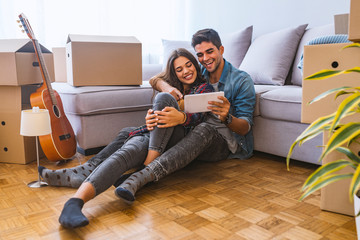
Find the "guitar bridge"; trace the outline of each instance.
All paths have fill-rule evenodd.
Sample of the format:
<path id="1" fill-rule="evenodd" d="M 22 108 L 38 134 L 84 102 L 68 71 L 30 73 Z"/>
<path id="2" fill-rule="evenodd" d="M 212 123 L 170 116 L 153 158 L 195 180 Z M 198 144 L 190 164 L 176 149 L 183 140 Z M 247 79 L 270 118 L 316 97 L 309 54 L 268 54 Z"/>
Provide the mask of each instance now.
<path id="1" fill-rule="evenodd" d="M 66 140 L 71 138 L 71 135 L 69 134 L 63 134 L 65 135 L 60 135 L 59 137 L 60 141 Z"/>

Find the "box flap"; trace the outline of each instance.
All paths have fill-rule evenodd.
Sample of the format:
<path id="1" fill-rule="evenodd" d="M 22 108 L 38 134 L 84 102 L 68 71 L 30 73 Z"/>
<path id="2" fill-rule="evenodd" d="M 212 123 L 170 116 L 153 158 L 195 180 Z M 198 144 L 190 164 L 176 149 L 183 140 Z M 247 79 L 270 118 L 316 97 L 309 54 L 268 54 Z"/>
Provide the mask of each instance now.
<path id="1" fill-rule="evenodd" d="M 34 49 L 32 42 L 30 39 L 0 39 L 0 52 L 29 52 L 33 53 L 35 52 Z M 42 53 L 52 53 L 49 50 L 40 44 L 40 46 Z"/>
<path id="2" fill-rule="evenodd" d="M 140 43 L 140 42 L 136 37 L 132 36 L 110 36 L 90 35 L 83 35 L 73 34 L 69 34 L 68 36 L 67 43 L 72 42 L 93 42 L 112 43 Z"/>

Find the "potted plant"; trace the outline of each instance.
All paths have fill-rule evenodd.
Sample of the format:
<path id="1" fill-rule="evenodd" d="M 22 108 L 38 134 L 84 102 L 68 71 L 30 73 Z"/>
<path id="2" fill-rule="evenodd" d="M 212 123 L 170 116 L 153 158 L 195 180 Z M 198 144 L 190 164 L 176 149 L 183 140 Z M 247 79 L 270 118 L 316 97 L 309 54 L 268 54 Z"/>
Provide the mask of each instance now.
<path id="1" fill-rule="evenodd" d="M 360 87 L 344 87 L 329 90 L 319 95 L 308 104 L 310 104 L 319 100 L 331 94 L 335 94 L 335 98 L 345 95 L 345 99 L 340 104 L 336 112 L 327 116 L 320 117 L 309 125 L 309 126 L 294 142 L 291 146 L 286 161 L 289 170 L 290 159 L 295 146 L 303 143 L 313 138 L 319 134 L 330 134 L 329 140 L 325 146 L 319 160 L 320 161 L 332 151 L 337 151 L 343 154 L 344 158 L 338 159 L 335 161 L 327 163 L 321 166 L 310 175 L 305 182 L 301 190 L 303 193 L 300 198 L 301 201 L 315 191 L 320 189 L 327 185 L 340 180 L 350 178 L 351 182 L 349 188 L 349 198 L 352 202 L 355 194 L 356 197 L 360 187 L 360 158 L 359 153 L 350 151 L 349 146 L 355 142 L 360 142 L 360 120 L 344 124 L 340 122 L 342 119 L 353 114 L 360 112 Z M 360 73 L 360 67 L 355 67 L 344 71 L 327 70 L 323 70 L 305 78 L 305 80 L 322 80 L 334 76 L 353 72 Z M 349 166 L 355 170 L 350 173 L 342 174 L 337 171 Z M 353 43 L 343 48 L 360 47 L 360 43 Z M 360 215 L 359 209 L 357 209 L 357 216 Z"/>

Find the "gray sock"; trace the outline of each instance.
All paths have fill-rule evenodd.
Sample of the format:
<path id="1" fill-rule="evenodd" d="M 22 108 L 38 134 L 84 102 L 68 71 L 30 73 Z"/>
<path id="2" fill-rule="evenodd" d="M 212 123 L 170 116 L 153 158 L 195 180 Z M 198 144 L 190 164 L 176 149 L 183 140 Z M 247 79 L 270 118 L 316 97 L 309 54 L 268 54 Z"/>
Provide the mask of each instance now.
<path id="1" fill-rule="evenodd" d="M 96 167 L 97 166 L 91 163 L 87 162 L 85 164 L 81 165 L 71 168 L 55 170 L 51 170 L 41 166 L 38 169 L 39 172 L 44 181 L 53 186 L 63 186 L 75 188 L 78 188 L 82 183 L 90 174 Z"/>
<path id="2" fill-rule="evenodd" d="M 146 184 L 155 180 L 155 176 L 152 171 L 149 167 L 146 167 L 140 171 L 136 172 L 133 174 L 128 178 L 119 186 L 115 189 L 115 193 L 118 197 L 123 199 L 126 201 L 132 203 L 135 199 L 135 193 L 142 187 Z"/>

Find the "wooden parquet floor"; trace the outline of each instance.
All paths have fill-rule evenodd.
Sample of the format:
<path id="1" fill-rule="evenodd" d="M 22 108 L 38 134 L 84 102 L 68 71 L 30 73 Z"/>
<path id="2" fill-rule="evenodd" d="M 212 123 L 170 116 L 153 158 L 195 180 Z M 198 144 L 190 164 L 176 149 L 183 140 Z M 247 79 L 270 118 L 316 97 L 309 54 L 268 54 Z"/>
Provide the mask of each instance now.
<path id="1" fill-rule="evenodd" d="M 28 188 L 26 184 L 37 179 L 36 161 L 27 165 L 7 164 L 0 164 L 0 239 L 148 239 L 181 239 L 185 240 L 202 239 L 299 239 L 303 240 L 314 239 L 356 239 L 355 221 L 353 217 L 319 210 L 320 193 L 316 193 L 302 202 L 297 201 L 300 195 L 299 189 L 306 178 L 316 167 L 309 164 L 292 161 L 290 173 L 286 170 L 285 159 L 256 152 L 254 157 L 248 160 L 226 160 L 216 163 L 195 162 L 158 182 L 147 185 L 137 194 L 137 199 L 133 205 L 127 205 L 115 197 L 113 187 L 85 205 L 83 211 L 90 221 L 88 226 L 73 230 L 65 229 L 59 225 L 58 218 L 65 202 L 74 193 L 75 189 L 60 187 L 46 187 L 37 189 Z M 41 164 L 49 168 L 58 169 L 83 163 L 89 158 L 78 154 L 75 159 L 60 165 L 41 159 Z"/>

